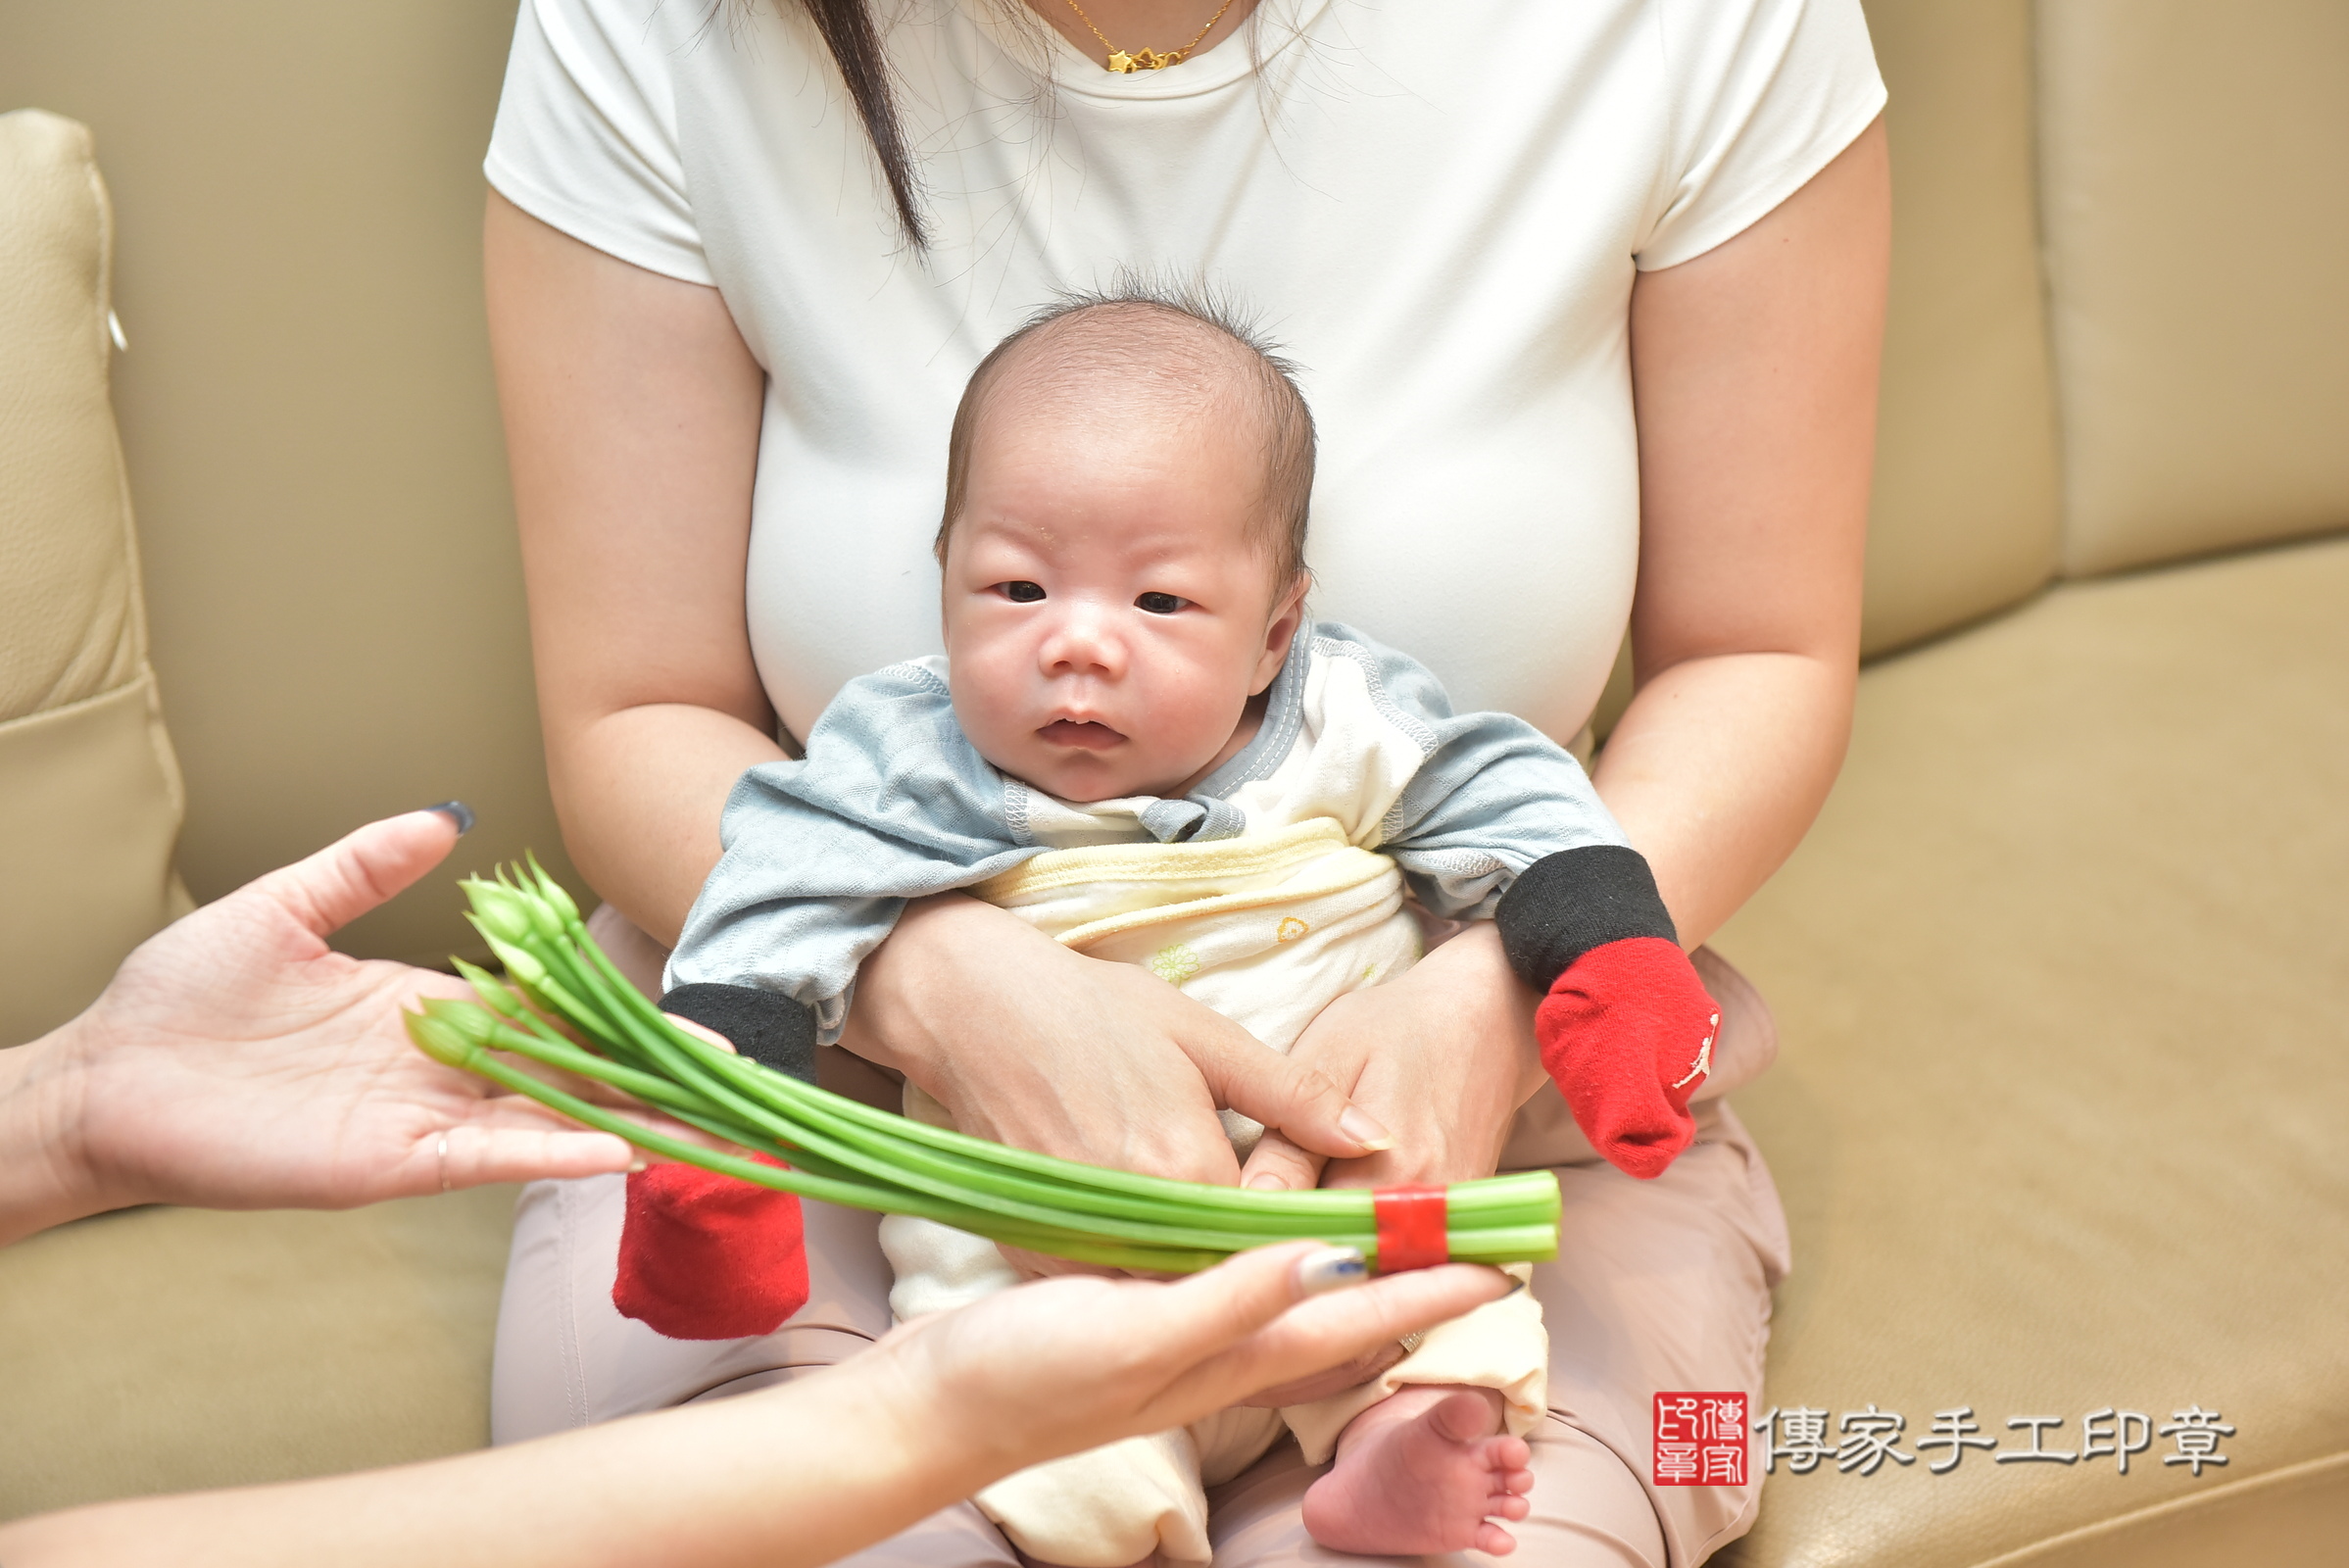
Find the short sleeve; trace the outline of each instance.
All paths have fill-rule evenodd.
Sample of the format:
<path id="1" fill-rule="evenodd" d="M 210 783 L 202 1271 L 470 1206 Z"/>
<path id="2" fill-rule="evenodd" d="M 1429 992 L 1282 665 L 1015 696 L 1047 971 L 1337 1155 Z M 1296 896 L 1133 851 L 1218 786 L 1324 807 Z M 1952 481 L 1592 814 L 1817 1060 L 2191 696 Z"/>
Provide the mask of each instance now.
<path id="1" fill-rule="evenodd" d="M 1734 237 L 1785 201 L 1852 142 L 1883 110 L 1886 98 L 1859 0 L 1663 0 L 1655 12 L 1668 90 L 1675 106 L 1673 161 L 1636 263 L 1643 270 L 1661 270 L 1691 259 Z"/>
<path id="2" fill-rule="evenodd" d="M 680 7 L 658 0 L 523 0 L 484 169 L 490 184 L 516 207 L 585 243 L 641 268 L 691 282 L 712 283 L 686 189 L 669 67 L 677 49 L 691 47 L 695 39 L 670 37 Z"/>

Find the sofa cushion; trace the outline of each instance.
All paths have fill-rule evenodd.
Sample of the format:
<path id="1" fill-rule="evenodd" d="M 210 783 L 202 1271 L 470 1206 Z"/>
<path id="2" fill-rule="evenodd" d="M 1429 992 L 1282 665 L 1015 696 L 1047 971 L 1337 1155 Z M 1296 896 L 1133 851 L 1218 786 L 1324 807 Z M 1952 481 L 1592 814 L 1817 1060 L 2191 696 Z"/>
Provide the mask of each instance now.
<path id="1" fill-rule="evenodd" d="M 11 1435 L 0 1473 L 0 1518 L 119 1496 L 337 1473 L 464 1451 L 486 1443 L 490 1355 L 515 1189 L 503 1187 L 383 1204 L 348 1213 L 221 1213 L 159 1207 L 96 1216 L 0 1250 L 0 1431 Z"/>
<path id="2" fill-rule="evenodd" d="M 153 678 L 142 677 L 107 693 L 0 724 L 0 1046 L 21 1044 L 67 1020 L 99 994 L 126 953 L 184 908 L 169 871 L 179 816 L 177 780 L 156 704 Z"/>
<path id="3" fill-rule="evenodd" d="M 464 863 L 483 868 L 530 851 L 573 884 L 548 793 L 512 507 L 483 319 L 480 171 L 515 18 L 515 0 L 402 0 L 399 4 L 289 5 L 277 0 L 11 0 L 0 8 L 0 108 L 32 102 L 72 114 L 93 129 L 122 217 L 118 295 L 131 350 L 119 361 L 116 399 L 143 526 L 155 653 L 190 799 L 176 862 L 199 897 L 214 898 L 375 817 L 455 797 L 479 813 Z M 341 951 L 438 965 L 453 952 L 487 957 L 446 892 L 396 899 L 337 936 Z"/>
<path id="4" fill-rule="evenodd" d="M 2349 525 L 2349 288 L 2343 288 L 2343 258 L 2349 255 L 2349 8 L 2333 0 L 2044 0 L 2039 4 L 2042 186 L 2053 331 L 2062 396 L 2067 500 L 2064 569 L 2092 573 Z"/>
<path id="5" fill-rule="evenodd" d="M 109 395 L 111 214 L 84 127 L 54 115 L 24 110 L 0 116 L 0 1046 L 15 1045 L 64 1021 L 94 997 L 126 952 L 175 912 L 171 859 L 181 811 L 180 783 L 148 670 L 136 544 Z"/>
<path id="6" fill-rule="evenodd" d="M 2132 1463 L 1992 1462 L 1978 1448 L 1946 1475 L 1888 1460 L 1875 1474 L 1779 1471 L 1767 1482 L 1759 1526 L 1728 1563 L 1948 1568 L 2013 1560 L 2048 1568 L 2167 1562 L 2178 1543 L 2224 1540 L 2246 1547 L 2195 1561 L 2336 1561 L 2349 1529 L 2349 1251 L 2340 1241 L 2349 1184 L 2341 1144 L 2349 1115 L 2349 922 L 2341 914 L 2349 859 L 2349 541 L 2337 540 L 2126 579 L 2068 585 L 1986 628 L 1879 664 L 1864 675 L 1852 756 L 1821 820 L 1786 868 L 1715 940 L 1774 1004 L 1782 1038 L 1778 1066 L 1736 1101 L 1775 1169 L 1788 1208 L 1795 1268 L 1778 1295 L 1764 1406 L 1904 1416 L 1903 1453 L 1959 1406 L 2009 1452 L 2029 1442 L 2009 1417 L 2061 1416 L 2044 1446 L 2078 1451 L 2083 1415 L 2110 1406 L 2168 1424 L 2196 1404 L 2236 1429 L 2197 1479 L 2162 1436 Z"/>
<path id="7" fill-rule="evenodd" d="M 2051 370 L 2046 351 L 2033 199 L 2031 0 L 1868 0 L 1866 15 L 1889 94 L 1886 118 L 1893 169 L 1893 255 L 1870 526 L 1863 640 L 1870 653 L 1904 645 L 2008 607 L 2038 589 L 2054 573 L 2059 505 Z"/>

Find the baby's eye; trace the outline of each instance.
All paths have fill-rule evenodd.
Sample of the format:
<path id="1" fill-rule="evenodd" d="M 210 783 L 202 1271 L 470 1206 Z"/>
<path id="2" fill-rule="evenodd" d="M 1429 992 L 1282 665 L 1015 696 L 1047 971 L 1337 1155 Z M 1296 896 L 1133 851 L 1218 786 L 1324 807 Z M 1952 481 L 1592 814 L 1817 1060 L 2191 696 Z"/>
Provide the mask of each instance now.
<path id="1" fill-rule="evenodd" d="M 1147 612 L 1157 614 L 1173 614 L 1190 602 L 1169 593 L 1151 591 L 1140 595 L 1136 601 L 1136 606 Z"/>
<path id="2" fill-rule="evenodd" d="M 1016 603 L 1032 603 L 1044 600 L 1047 596 L 1043 587 L 1034 581 L 1016 580 L 998 584 L 1000 591 L 1009 600 Z"/>

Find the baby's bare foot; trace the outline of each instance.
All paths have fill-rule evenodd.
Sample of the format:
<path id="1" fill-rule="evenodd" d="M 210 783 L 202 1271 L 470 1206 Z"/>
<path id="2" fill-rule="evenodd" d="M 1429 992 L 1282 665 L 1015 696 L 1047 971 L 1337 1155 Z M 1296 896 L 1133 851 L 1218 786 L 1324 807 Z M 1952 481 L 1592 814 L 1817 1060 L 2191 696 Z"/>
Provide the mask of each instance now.
<path id="1" fill-rule="evenodd" d="M 1316 1543 L 1329 1549 L 1374 1555 L 1412 1555 L 1473 1548 L 1496 1556 L 1515 1550 L 1515 1539 L 1498 1521 L 1522 1520 L 1530 1510 L 1530 1449 L 1522 1439 L 1500 1435 L 1502 1402 L 1493 1390 L 1409 1386 L 1354 1419 L 1340 1437 L 1335 1467 L 1308 1490 L 1302 1503 L 1303 1524 Z"/>

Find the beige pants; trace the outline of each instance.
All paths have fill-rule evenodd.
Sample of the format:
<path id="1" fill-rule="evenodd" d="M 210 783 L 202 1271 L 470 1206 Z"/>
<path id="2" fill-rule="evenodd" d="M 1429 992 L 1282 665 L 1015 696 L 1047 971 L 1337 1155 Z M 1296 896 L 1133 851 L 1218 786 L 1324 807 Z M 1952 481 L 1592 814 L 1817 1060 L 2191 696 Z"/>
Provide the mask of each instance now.
<path id="1" fill-rule="evenodd" d="M 1655 1182 L 1635 1182 L 1596 1159 L 1550 1088 L 1523 1110 L 1502 1166 L 1556 1169 L 1564 1200 L 1559 1260 L 1533 1270 L 1551 1344 L 1546 1420 L 1531 1434 L 1537 1484 L 1514 1561 L 1536 1568 L 1626 1563 L 1677 1568 L 1696 1563 L 1751 1526 L 1759 1487 L 1649 1487 L 1652 1395 L 1667 1391 L 1760 1391 L 1771 1289 L 1787 1267 L 1783 1215 L 1765 1164 L 1737 1118 L 1718 1101 L 1699 1107 L 1697 1143 Z M 611 1305 L 624 1186 L 617 1176 L 530 1186 L 521 1198 L 499 1327 L 493 1392 L 493 1442 L 508 1443 L 627 1414 L 761 1388 L 844 1358 L 889 1330 L 891 1272 L 877 1243 L 878 1216 L 809 1202 L 805 1205 L 811 1293 L 807 1305 L 772 1336 L 733 1342 L 671 1342 L 617 1314 Z M 1209 1539 L 1218 1566 L 1395 1562 L 1330 1553 L 1309 1543 L 1298 1516 L 1302 1492 L 1319 1473 L 1285 1440 L 1245 1472 L 1209 1492 Z M 1019 1559 L 999 1529 L 966 1502 L 851 1559 L 856 1568 L 1013 1568 Z M 1736 971 L 1704 952 L 1698 967 L 1727 1013 L 1713 1080 L 1725 1093 L 1759 1072 L 1774 1049 L 1766 1010 Z M 624 960 L 630 934 L 598 920 L 598 936 Z M 1484 1563 L 1480 1553 L 1428 1561 Z"/>

